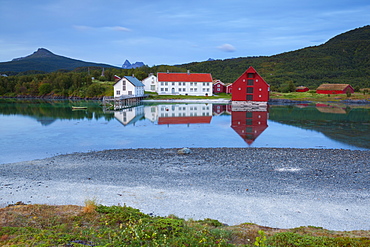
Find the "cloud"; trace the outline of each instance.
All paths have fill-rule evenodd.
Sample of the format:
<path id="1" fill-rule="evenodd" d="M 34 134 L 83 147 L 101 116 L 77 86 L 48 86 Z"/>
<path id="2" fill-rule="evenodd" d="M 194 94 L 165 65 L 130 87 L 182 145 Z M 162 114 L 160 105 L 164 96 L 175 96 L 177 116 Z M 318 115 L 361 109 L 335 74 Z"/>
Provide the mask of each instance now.
<path id="1" fill-rule="evenodd" d="M 104 30 L 122 32 L 130 32 L 131 30 L 127 28 L 120 26 L 113 26 L 99 27 L 95 27 L 80 25 L 74 25 L 73 28 L 80 31 L 99 31 Z"/>
<path id="2" fill-rule="evenodd" d="M 236 49 L 233 45 L 229 44 L 223 44 L 223 45 L 216 47 L 220 50 L 226 52 L 232 52 L 236 51 Z"/>
<path id="3" fill-rule="evenodd" d="M 113 27 L 106 27 L 109 29 L 115 31 L 119 31 L 130 32 L 131 30 L 127 28 L 119 26 L 115 26 Z"/>

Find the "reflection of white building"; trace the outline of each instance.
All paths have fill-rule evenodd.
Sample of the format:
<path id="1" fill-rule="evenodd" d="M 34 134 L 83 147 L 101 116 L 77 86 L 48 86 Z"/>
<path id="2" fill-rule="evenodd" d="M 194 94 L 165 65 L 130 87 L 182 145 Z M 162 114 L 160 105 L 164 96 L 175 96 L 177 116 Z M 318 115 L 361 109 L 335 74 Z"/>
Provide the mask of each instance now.
<path id="1" fill-rule="evenodd" d="M 158 116 L 158 106 L 156 105 L 152 105 L 154 106 L 145 106 L 144 110 L 145 118 L 151 121 L 151 122 L 155 122 L 157 120 Z"/>
<path id="2" fill-rule="evenodd" d="M 212 118 L 212 104 L 176 104 L 172 105 L 158 105 L 158 124 L 185 124 L 206 123 L 210 123 Z"/>
<path id="3" fill-rule="evenodd" d="M 127 108 L 123 110 L 114 112 L 114 117 L 125 126 L 129 124 L 134 124 L 144 116 L 144 106 L 142 105 L 134 107 L 130 108 Z"/>
<path id="4" fill-rule="evenodd" d="M 157 87 L 158 82 L 157 81 L 157 77 L 155 75 L 151 74 L 146 78 L 142 80 L 142 82 L 145 86 L 144 89 L 146 91 L 153 92 L 157 92 L 157 89 L 158 85 Z"/>

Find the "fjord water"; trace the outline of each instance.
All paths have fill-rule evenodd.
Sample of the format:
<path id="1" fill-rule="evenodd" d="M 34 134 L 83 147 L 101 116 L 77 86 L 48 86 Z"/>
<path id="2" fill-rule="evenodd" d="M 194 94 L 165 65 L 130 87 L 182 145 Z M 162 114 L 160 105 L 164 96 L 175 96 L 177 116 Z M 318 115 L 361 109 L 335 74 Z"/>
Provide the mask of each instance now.
<path id="1" fill-rule="evenodd" d="M 351 106 L 320 104 L 292 105 L 287 106 L 271 105 L 265 110 L 249 111 L 233 111 L 230 105 L 205 103 L 144 104 L 118 111 L 105 110 L 99 101 L 70 101 L 14 100 L 0 100 L 0 136 L 1 140 L 0 157 L 0 164 L 37 159 L 68 153 L 94 151 L 109 149 L 149 148 L 216 147 L 260 147 L 283 148 L 314 148 L 370 150 L 370 106 Z M 73 110 L 71 106 L 86 106 L 88 109 Z"/>

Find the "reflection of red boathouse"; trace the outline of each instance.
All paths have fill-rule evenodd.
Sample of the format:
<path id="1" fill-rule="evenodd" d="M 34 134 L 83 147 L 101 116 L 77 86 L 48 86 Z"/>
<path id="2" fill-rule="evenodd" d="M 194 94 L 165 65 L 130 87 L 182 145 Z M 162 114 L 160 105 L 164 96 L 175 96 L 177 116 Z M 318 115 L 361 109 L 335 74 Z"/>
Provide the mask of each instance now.
<path id="1" fill-rule="evenodd" d="M 231 128 L 240 136 L 241 136 L 248 145 L 251 145 L 255 140 L 268 126 L 267 122 L 268 118 L 268 114 L 267 110 L 265 111 L 232 111 L 231 120 Z"/>

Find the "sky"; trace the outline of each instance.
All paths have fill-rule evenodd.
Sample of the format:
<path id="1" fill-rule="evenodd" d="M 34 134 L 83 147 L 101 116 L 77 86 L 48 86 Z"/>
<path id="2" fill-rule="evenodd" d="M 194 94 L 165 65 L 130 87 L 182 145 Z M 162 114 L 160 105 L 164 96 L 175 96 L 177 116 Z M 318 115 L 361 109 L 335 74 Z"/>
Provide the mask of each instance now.
<path id="1" fill-rule="evenodd" d="M 353 29 L 365 26 L 370 24 L 370 0 L 364 0 L 185 0 L 39 0 L 35 1 L 25 0 L 0 0 L 0 62 L 10 61 L 14 58 L 30 55 L 39 48 L 45 48 L 55 54 L 90 62 L 104 63 L 121 67 L 127 58 L 131 63 L 140 61 L 150 66 L 165 64 L 172 65 L 204 61 L 210 59 L 224 59 L 253 56 L 269 56 L 322 44 L 335 36 Z"/>

